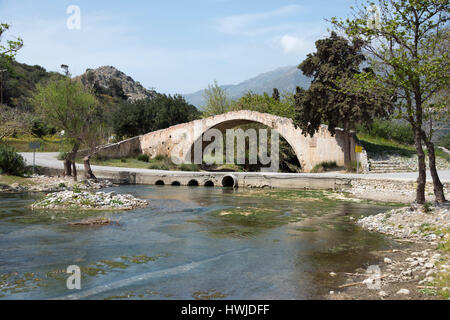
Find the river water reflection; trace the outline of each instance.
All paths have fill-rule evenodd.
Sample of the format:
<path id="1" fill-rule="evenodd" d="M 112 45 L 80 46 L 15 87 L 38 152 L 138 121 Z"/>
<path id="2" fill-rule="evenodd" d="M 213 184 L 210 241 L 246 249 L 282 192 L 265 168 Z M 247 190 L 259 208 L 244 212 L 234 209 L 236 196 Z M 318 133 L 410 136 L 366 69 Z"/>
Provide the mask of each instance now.
<path id="1" fill-rule="evenodd" d="M 191 187 L 122 186 L 108 189 L 150 200 L 149 208 L 123 212 L 58 212 L 48 211 L 34 212 L 27 208 L 40 194 L 0 194 L 0 299 L 38 299 L 61 298 L 92 299 L 306 299 L 319 298 L 338 284 L 343 279 L 330 277 L 329 272 L 351 272 L 358 267 L 375 261 L 370 251 L 393 247 L 392 243 L 384 237 L 364 231 L 354 225 L 349 219 L 390 210 L 391 206 L 371 203 L 335 200 L 328 193 L 319 191 L 256 190 Z M 71 226 L 68 222 L 104 214 L 119 224 L 110 226 L 96 227 Z M 67 290 L 65 269 L 70 265 L 77 265 L 82 269 L 81 290 Z"/>

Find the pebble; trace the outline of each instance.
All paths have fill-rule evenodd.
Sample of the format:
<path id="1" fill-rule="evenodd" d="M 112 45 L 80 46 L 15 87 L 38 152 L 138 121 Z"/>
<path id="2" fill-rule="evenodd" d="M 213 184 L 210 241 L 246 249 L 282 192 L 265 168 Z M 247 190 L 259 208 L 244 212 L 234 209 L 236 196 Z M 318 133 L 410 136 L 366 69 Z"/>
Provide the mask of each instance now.
<path id="1" fill-rule="evenodd" d="M 400 289 L 397 293 L 398 295 L 402 294 L 403 295 L 409 295 L 410 293 L 411 292 L 407 289 Z"/>

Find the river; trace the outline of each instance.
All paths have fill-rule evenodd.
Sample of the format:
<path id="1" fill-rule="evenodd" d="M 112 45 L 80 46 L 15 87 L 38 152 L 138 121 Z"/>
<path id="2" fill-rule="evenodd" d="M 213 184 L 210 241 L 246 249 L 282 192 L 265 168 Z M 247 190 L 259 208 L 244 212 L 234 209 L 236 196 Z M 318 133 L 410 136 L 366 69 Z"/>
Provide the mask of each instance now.
<path id="1" fill-rule="evenodd" d="M 358 267 L 367 266 L 376 261 L 371 251 L 391 248 L 396 245 L 385 237 L 362 230 L 353 223 L 350 217 L 356 218 L 389 210 L 393 205 L 375 203 L 337 200 L 325 191 L 310 191 L 159 186 L 121 186 L 105 190 L 131 194 L 149 201 L 148 208 L 122 212 L 72 212 L 32 211 L 27 207 L 42 194 L 37 193 L 21 194 L 0 194 L 0 299 L 316 299 L 331 290 L 344 280 L 339 273 L 352 272 Z M 106 216 L 117 223 L 100 227 L 72 226 L 69 222 L 96 216 Z M 72 264 L 81 268 L 81 290 L 70 290 L 66 288 L 67 268 Z M 330 277 L 329 272 L 337 272 L 338 277 Z"/>

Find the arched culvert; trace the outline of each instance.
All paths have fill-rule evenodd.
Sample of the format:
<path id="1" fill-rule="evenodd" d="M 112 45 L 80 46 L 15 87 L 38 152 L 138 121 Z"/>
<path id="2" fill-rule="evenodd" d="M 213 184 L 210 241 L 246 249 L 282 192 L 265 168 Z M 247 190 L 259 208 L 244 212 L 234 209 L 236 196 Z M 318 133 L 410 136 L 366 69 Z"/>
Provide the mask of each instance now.
<path id="1" fill-rule="evenodd" d="M 199 186 L 199 184 L 197 180 L 193 179 L 188 182 L 188 186 Z"/>
<path id="2" fill-rule="evenodd" d="M 165 184 L 163 180 L 160 180 L 156 181 L 155 185 L 165 185 Z"/>
<path id="3" fill-rule="evenodd" d="M 180 182 L 176 181 L 174 181 L 170 184 L 173 186 L 180 186 L 181 185 Z"/>
<path id="4" fill-rule="evenodd" d="M 235 177 L 231 175 L 226 175 L 228 176 L 223 177 L 222 182 L 222 186 L 225 187 L 237 187 L 237 181 Z"/>
<path id="5" fill-rule="evenodd" d="M 214 187 L 214 182 L 210 180 L 209 180 L 205 182 L 204 185 L 206 187 Z"/>

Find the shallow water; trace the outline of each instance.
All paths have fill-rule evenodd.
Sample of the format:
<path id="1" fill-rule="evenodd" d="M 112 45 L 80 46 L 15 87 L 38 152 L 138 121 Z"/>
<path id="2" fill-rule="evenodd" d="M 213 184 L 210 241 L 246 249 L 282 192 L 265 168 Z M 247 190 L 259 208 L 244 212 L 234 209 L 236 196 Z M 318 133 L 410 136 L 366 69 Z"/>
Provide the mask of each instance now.
<path id="1" fill-rule="evenodd" d="M 352 272 L 355 268 L 368 265 L 375 261 L 370 251 L 390 248 L 395 245 L 384 237 L 361 230 L 350 221 L 349 216 L 357 217 L 390 210 L 391 206 L 364 202 L 339 201 L 327 198 L 328 193 L 319 191 L 255 190 L 191 187 L 123 186 L 109 189 L 149 200 L 149 208 L 123 212 L 74 212 L 32 211 L 27 207 L 41 194 L 0 194 L 0 299 L 41 299 L 62 298 L 85 299 L 306 299 L 317 298 L 336 287 L 342 279 L 329 277 L 329 272 Z M 100 215 L 107 216 L 119 224 L 100 227 L 70 226 L 69 222 Z M 82 270 L 81 290 L 67 290 L 65 269 L 70 265 L 78 265 Z"/>

